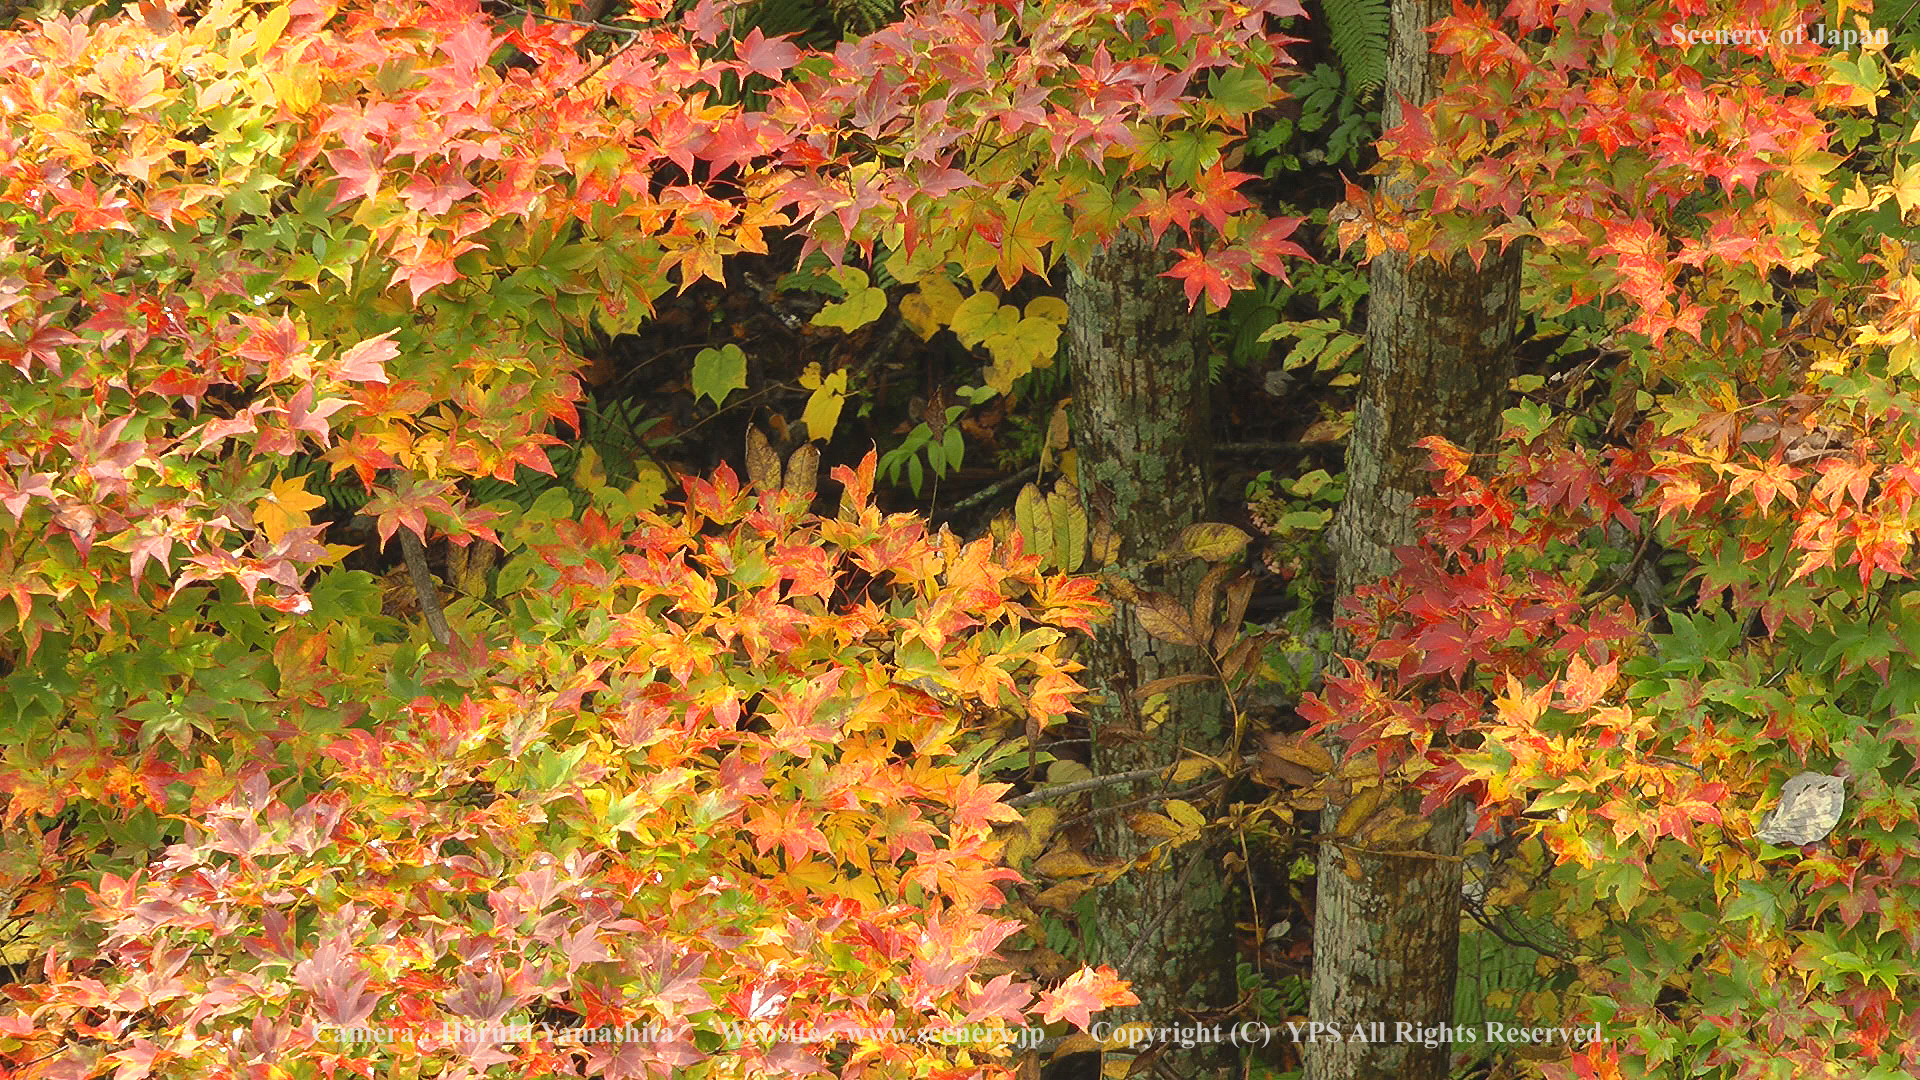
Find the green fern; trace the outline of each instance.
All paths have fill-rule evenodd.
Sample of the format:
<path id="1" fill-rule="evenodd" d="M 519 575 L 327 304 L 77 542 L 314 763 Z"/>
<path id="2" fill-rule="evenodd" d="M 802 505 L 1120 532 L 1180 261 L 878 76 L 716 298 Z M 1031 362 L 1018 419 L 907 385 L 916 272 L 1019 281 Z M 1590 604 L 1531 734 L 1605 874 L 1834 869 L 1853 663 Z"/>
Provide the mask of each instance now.
<path id="1" fill-rule="evenodd" d="M 481 504 L 504 499 L 525 509 L 550 487 L 567 484 L 579 462 L 582 447 L 592 446 L 608 478 L 618 486 L 632 480 L 636 476 L 635 463 L 646 455 L 645 432 L 661 421 L 659 416 L 645 416 L 645 405 L 636 398 L 600 403 L 584 402 L 580 410 L 581 430 L 578 436 L 548 450 L 548 459 L 556 476 L 550 477 L 527 470 L 518 471 L 515 483 L 489 478 L 474 481 L 470 489 L 473 502 Z"/>
<path id="2" fill-rule="evenodd" d="M 1384 84 L 1386 75 L 1390 26 L 1391 26 L 1389 0 L 1323 0 L 1322 6 L 1331 46 L 1351 93 L 1357 98 L 1365 100 Z"/>
<path id="3" fill-rule="evenodd" d="M 736 8 L 736 31 L 742 34 L 756 26 L 767 38 L 791 34 L 796 44 L 806 47 L 827 49 L 842 40 L 870 33 L 896 21 L 901 15 L 900 0 L 760 0 Z"/>
<path id="4" fill-rule="evenodd" d="M 310 493 L 323 499 L 329 510 L 356 512 L 368 501 L 369 496 L 355 472 L 348 470 L 331 476 L 328 464 L 301 454 L 294 459 L 298 464 L 288 469 L 289 476 L 304 476 L 304 487 Z"/>
<path id="5" fill-rule="evenodd" d="M 899 0 L 827 0 L 827 5 L 832 12 L 835 23 L 846 33 L 855 35 L 871 33 L 894 22 L 900 17 L 901 11 Z"/>
<path id="6" fill-rule="evenodd" d="M 749 28 L 759 28 L 765 37 L 791 35 L 803 46 L 821 47 L 830 45 L 838 36 L 820 0 L 762 0 L 736 9 L 737 32 L 743 35 Z"/>

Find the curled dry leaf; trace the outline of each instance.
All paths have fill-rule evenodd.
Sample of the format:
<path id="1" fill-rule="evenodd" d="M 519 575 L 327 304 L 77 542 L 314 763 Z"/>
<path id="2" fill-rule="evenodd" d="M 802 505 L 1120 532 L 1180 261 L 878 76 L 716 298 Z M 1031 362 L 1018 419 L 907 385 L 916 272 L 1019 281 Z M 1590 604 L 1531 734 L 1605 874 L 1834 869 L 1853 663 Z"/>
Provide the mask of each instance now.
<path id="1" fill-rule="evenodd" d="M 1344 837 L 1354 836 L 1363 824 L 1372 818 L 1383 802 L 1385 793 L 1383 788 L 1372 787 L 1355 793 L 1341 810 L 1334 829 L 1335 834 Z"/>
<path id="2" fill-rule="evenodd" d="M 1418 817 L 1389 806 L 1378 813 L 1367 824 L 1364 834 L 1364 841 L 1370 847 L 1383 850 L 1405 849 L 1411 847 L 1431 830 L 1433 822 L 1430 818 Z"/>
<path id="3" fill-rule="evenodd" d="M 1129 815 L 1126 821 L 1130 830 L 1142 836 L 1157 839 L 1168 839 L 1182 835 L 1186 830 L 1178 823 L 1171 818 L 1162 814 L 1143 812 Z"/>
<path id="4" fill-rule="evenodd" d="M 1035 862 L 1033 869 L 1038 873 L 1045 876 L 1062 878 L 1083 876 L 1100 872 L 1101 868 L 1083 855 L 1075 851 L 1061 850 L 1043 856 Z"/>
<path id="5" fill-rule="evenodd" d="M 1090 531 L 1090 555 L 1096 565 L 1110 565 L 1118 559 L 1121 543 L 1118 531 L 1106 518 L 1100 517 L 1092 523 Z"/>
<path id="6" fill-rule="evenodd" d="M 1171 784 L 1177 787 L 1189 785 L 1206 773 L 1221 771 L 1220 763 L 1207 758 L 1195 756 L 1184 759 L 1175 766 L 1170 778 Z"/>
<path id="7" fill-rule="evenodd" d="M 1216 680 L 1216 675 L 1205 673 L 1190 673 L 1163 677 L 1152 680 L 1135 690 L 1135 698 L 1144 701 L 1156 695 L 1165 693 L 1183 686 L 1212 682 Z"/>
<path id="8" fill-rule="evenodd" d="M 1191 624 L 1200 636 L 1213 636 L 1215 625 L 1214 618 L 1223 585 L 1231 567 L 1225 563 L 1218 563 L 1211 566 L 1196 588 L 1191 608 Z"/>
<path id="9" fill-rule="evenodd" d="M 1262 736 L 1262 753 L 1296 764 L 1317 773 L 1325 774 L 1334 770 L 1335 762 L 1329 752 L 1317 742 L 1303 735 L 1283 735 L 1275 733 L 1268 733 Z"/>
<path id="10" fill-rule="evenodd" d="M 1036 896 L 1032 902 L 1034 906 L 1070 913 L 1081 896 L 1093 887 L 1094 882 L 1084 879 L 1057 882 Z"/>

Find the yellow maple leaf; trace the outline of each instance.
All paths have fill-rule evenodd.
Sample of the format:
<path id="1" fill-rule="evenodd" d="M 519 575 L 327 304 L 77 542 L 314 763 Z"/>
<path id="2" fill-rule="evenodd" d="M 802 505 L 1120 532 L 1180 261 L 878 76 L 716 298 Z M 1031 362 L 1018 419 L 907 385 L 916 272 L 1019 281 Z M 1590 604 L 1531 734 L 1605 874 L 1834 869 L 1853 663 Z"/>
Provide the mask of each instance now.
<path id="1" fill-rule="evenodd" d="M 257 523 L 267 535 L 270 541 L 276 543 L 290 530 L 311 525 L 308 512 L 323 505 L 326 500 L 305 490 L 305 477 L 282 476 L 274 481 L 267 496 L 254 505 L 254 515 Z"/>
<path id="2" fill-rule="evenodd" d="M 1908 165 L 1896 168 L 1891 183 L 1885 187 L 1897 202 L 1903 215 L 1910 213 L 1920 202 L 1920 165 Z"/>

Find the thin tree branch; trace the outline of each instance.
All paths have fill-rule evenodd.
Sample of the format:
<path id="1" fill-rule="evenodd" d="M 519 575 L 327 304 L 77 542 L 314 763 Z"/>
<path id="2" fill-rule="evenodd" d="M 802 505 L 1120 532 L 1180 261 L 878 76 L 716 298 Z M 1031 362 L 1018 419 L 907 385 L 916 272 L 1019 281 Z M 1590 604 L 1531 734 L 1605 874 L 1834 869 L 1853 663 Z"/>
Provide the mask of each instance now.
<path id="1" fill-rule="evenodd" d="M 1216 443 L 1212 449 L 1217 454 L 1236 456 L 1255 456 L 1267 454 L 1304 453 L 1344 453 L 1346 446 L 1345 440 L 1308 442 L 1288 441 L 1252 441 Z"/>
<path id="2" fill-rule="evenodd" d="M 1465 861 L 1465 856 L 1430 852 L 1414 849 L 1376 849 L 1348 841 L 1333 833 L 1323 833 L 1313 838 L 1346 850 L 1384 858 L 1397 857 L 1426 859 L 1434 861 L 1460 863 Z"/>
<path id="3" fill-rule="evenodd" d="M 941 517 L 951 519 L 976 509 L 1004 495 L 1006 491 L 1028 480 L 1024 470 L 1000 480 L 938 511 Z"/>
<path id="4" fill-rule="evenodd" d="M 1602 590 L 1590 594 L 1583 605 L 1583 611 L 1590 612 L 1607 599 L 1616 595 L 1623 595 L 1632 589 L 1636 579 L 1651 549 L 1653 530 L 1649 527 L 1644 529 L 1638 543 L 1629 560 L 1614 581 Z"/>
<path id="5" fill-rule="evenodd" d="M 1006 800 L 1008 806 L 1018 807 L 1108 786 L 1162 775 L 1168 771 L 1169 766 L 1159 766 L 1094 777 L 1040 789 Z"/>
<path id="6" fill-rule="evenodd" d="M 1099 818 L 1138 806 L 1173 799 L 1184 799 L 1202 794 L 1245 775 L 1249 770 L 1244 768 L 1233 775 L 1216 777 L 1204 783 L 1180 791 L 1156 792 L 1137 798 L 1097 808 L 1058 823 L 1056 828 L 1087 823 Z"/>
<path id="7" fill-rule="evenodd" d="M 510 2 L 503 2 L 502 5 L 515 13 L 535 20 L 624 35 L 634 39 L 642 33 L 639 29 L 600 22 L 575 19 L 532 10 Z"/>
<path id="8" fill-rule="evenodd" d="M 430 633 L 437 645 L 444 648 L 451 642 L 451 634 L 427 561 L 421 538 L 403 525 L 397 532 L 406 566 Z"/>
<path id="9" fill-rule="evenodd" d="M 1188 861 L 1169 893 L 1170 901 L 1162 905 L 1160 910 L 1142 932 L 1118 968 L 1123 971 L 1132 971 L 1134 963 L 1141 951 L 1162 927 L 1176 906 L 1181 906 L 1187 882 L 1202 860 L 1204 852 L 1197 850 Z"/>
<path id="10" fill-rule="evenodd" d="M 1493 919 L 1476 904 L 1466 904 L 1465 909 L 1468 914 L 1481 928 L 1506 945 L 1526 949 L 1569 966 L 1573 966 L 1577 963 L 1572 957 L 1546 945 L 1517 934 L 1511 934 L 1494 925 Z"/>

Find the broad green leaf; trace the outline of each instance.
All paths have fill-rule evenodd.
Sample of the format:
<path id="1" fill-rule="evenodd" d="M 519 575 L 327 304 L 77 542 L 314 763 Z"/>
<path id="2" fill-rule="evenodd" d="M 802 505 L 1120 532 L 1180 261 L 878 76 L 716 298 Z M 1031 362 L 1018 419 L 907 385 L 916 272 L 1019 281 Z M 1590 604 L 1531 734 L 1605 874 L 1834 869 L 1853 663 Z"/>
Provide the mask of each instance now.
<path id="1" fill-rule="evenodd" d="M 960 303 L 953 311 L 950 326 L 962 343 L 970 348 L 982 344 L 990 337 L 1011 332 L 1020 323 L 1018 309 L 1002 304 L 998 296 L 990 292 L 977 292 Z"/>
<path id="2" fill-rule="evenodd" d="M 717 348 L 703 348 L 695 357 L 691 382 L 696 398 L 706 397 L 719 406 L 730 393 L 746 386 L 746 358 L 742 349 L 733 343 Z"/>
<path id="3" fill-rule="evenodd" d="M 848 266 L 831 275 L 846 289 L 845 299 L 828 304 L 812 318 L 813 325 L 837 328 L 848 331 L 867 325 L 880 317 L 886 311 L 887 301 L 885 290 L 869 285 L 866 273 Z"/>

